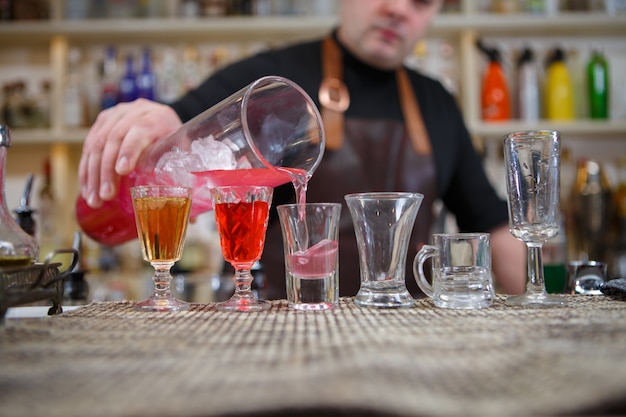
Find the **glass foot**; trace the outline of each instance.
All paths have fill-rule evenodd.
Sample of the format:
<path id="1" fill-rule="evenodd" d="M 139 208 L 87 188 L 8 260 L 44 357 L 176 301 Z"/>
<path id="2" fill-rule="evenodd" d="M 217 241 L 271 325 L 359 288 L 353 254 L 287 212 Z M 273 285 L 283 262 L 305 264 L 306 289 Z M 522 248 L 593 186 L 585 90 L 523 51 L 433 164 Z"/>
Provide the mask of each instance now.
<path id="1" fill-rule="evenodd" d="M 159 312 L 172 312 L 177 311 L 188 310 L 190 307 L 188 303 L 174 298 L 150 298 L 146 300 L 138 303 L 132 307 L 136 310 L 142 311 Z"/>
<path id="2" fill-rule="evenodd" d="M 507 297 L 506 304 L 512 306 L 519 306 L 533 308 L 542 308 L 563 307 L 567 305 L 566 300 L 562 297 L 545 293 L 526 293 L 526 294 Z"/>
<path id="3" fill-rule="evenodd" d="M 355 304 L 361 307 L 391 308 L 410 307 L 414 305 L 414 300 L 408 291 L 404 288 L 399 289 L 397 288 L 375 289 L 365 288 L 361 288 L 355 298 Z"/>
<path id="4" fill-rule="evenodd" d="M 227 301 L 217 304 L 216 308 L 220 311 L 235 312 L 256 312 L 268 310 L 271 306 L 271 302 L 259 300 L 255 298 L 243 297 L 233 297 Z"/>

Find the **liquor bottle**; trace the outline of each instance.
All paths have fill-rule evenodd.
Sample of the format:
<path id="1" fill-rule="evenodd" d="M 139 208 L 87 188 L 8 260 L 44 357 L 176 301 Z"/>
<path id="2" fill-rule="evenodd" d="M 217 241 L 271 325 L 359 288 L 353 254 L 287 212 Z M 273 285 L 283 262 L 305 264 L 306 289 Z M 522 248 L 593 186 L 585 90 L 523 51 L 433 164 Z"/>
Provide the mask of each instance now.
<path id="1" fill-rule="evenodd" d="M 11 139 L 9 127 L 0 124 L 0 267 L 27 266 L 37 260 L 39 255 L 39 248 L 34 237 L 26 233 L 17 223 L 12 216 L 6 204 L 5 187 L 5 171 L 7 154 L 7 150 L 11 145 Z"/>
<path id="2" fill-rule="evenodd" d="M 546 68 L 546 79 L 545 100 L 546 118 L 550 120 L 570 120 L 574 119 L 574 96 L 572 83 L 570 73 L 566 63 L 565 51 L 561 48 L 556 48 L 548 60 Z"/>
<path id="3" fill-rule="evenodd" d="M 607 175 L 599 162 L 588 159 L 582 159 L 578 161 L 576 180 L 572 196 L 572 210 L 575 239 L 575 260 L 583 260 L 606 261 L 606 252 L 608 240 L 611 193 L 610 185 Z"/>
<path id="4" fill-rule="evenodd" d="M 178 99 L 182 92 L 181 79 L 178 68 L 178 61 L 175 50 L 171 48 L 166 48 L 162 53 L 162 59 L 157 80 L 158 90 L 157 96 L 160 102 L 168 104 L 173 102 Z"/>
<path id="5" fill-rule="evenodd" d="M 142 62 L 141 69 L 136 78 L 137 96 L 139 98 L 143 98 L 151 100 L 155 100 L 156 96 L 156 77 L 152 69 L 152 60 L 149 48 L 145 48 L 142 55 Z"/>
<path id="6" fill-rule="evenodd" d="M 101 109 L 103 110 L 112 107 L 117 104 L 118 96 L 118 90 L 117 79 L 118 75 L 116 51 L 114 47 L 110 46 L 106 50 L 102 65 L 101 96 Z"/>
<path id="7" fill-rule="evenodd" d="M 501 56 L 498 48 L 490 48 L 485 45 L 479 40 L 477 43 L 478 48 L 488 57 L 488 64 L 482 80 L 481 103 L 482 119 L 486 121 L 504 121 L 511 119 L 511 110 L 510 95 L 505 74 L 501 62 Z"/>
<path id="8" fill-rule="evenodd" d="M 81 86 L 81 77 L 79 68 L 81 55 L 80 50 L 76 48 L 72 48 L 69 52 L 69 63 L 64 95 L 64 121 L 66 126 L 71 127 L 78 127 L 84 124 L 84 101 L 83 90 Z"/>
<path id="9" fill-rule="evenodd" d="M 79 254 L 80 259 L 68 276 L 64 283 L 64 305 L 83 305 L 88 302 L 89 294 L 89 285 L 84 277 L 87 271 L 84 266 L 83 258 L 83 253 L 82 234 L 79 232 L 75 232 L 72 246 Z"/>
<path id="10" fill-rule="evenodd" d="M 30 198 L 33 181 L 33 174 L 29 173 L 27 177 L 26 184 L 21 198 L 20 199 L 20 205 L 14 210 L 16 223 L 28 234 L 35 237 L 37 226 L 33 215 L 35 211 L 30 205 Z"/>
<path id="11" fill-rule="evenodd" d="M 56 202 L 53 191 L 51 165 L 50 159 L 46 158 L 43 164 L 42 181 L 40 189 L 38 191 L 38 223 L 37 238 L 41 254 L 46 257 L 50 252 L 61 247 L 57 226 L 57 217 Z"/>
<path id="12" fill-rule="evenodd" d="M 546 291 L 554 294 L 565 293 L 568 285 L 567 278 L 567 272 L 566 267 L 568 258 L 567 255 L 568 250 L 567 237 L 565 225 L 565 221 L 562 220 L 558 234 L 553 238 L 545 242 L 542 249 L 543 255 L 543 261 L 544 279 Z"/>
<path id="13" fill-rule="evenodd" d="M 534 52 L 529 48 L 525 48 L 522 52 L 518 60 L 518 98 L 519 118 L 524 121 L 537 121 L 539 118 L 539 93 L 537 68 L 534 59 Z"/>
<path id="14" fill-rule="evenodd" d="M 618 178 L 618 185 L 615 190 L 613 197 L 613 208 L 615 223 L 615 236 L 613 236 L 613 242 L 611 250 L 611 255 L 609 260 L 610 278 L 626 278 L 626 156 L 622 156 L 617 160 Z"/>
<path id="15" fill-rule="evenodd" d="M 198 61 L 199 59 L 198 49 L 194 46 L 187 46 L 184 50 L 183 54 L 182 71 L 182 89 L 184 93 L 196 87 L 201 80 Z"/>
<path id="16" fill-rule="evenodd" d="M 136 75 L 134 67 L 134 58 L 132 54 L 128 54 L 126 57 L 125 70 L 123 75 L 120 80 L 119 85 L 118 98 L 118 102 L 128 102 L 133 101 L 137 98 L 137 94 Z"/>
<path id="17" fill-rule="evenodd" d="M 605 57 L 599 50 L 594 50 L 590 59 L 587 65 L 587 81 L 589 108 L 589 114 L 592 119 L 607 119 L 609 116 L 609 78 L 608 65 Z"/>

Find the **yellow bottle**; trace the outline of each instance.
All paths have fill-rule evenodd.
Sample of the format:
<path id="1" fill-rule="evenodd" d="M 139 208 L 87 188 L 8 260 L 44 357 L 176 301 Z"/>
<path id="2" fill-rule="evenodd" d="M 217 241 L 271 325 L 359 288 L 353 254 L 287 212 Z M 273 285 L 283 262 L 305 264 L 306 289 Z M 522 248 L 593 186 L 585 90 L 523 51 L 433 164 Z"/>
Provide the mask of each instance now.
<path id="1" fill-rule="evenodd" d="M 574 120 L 574 94 L 570 74 L 565 61 L 565 53 L 561 48 L 557 48 L 548 62 L 547 66 L 545 92 L 545 106 L 546 118 L 550 120 Z"/>

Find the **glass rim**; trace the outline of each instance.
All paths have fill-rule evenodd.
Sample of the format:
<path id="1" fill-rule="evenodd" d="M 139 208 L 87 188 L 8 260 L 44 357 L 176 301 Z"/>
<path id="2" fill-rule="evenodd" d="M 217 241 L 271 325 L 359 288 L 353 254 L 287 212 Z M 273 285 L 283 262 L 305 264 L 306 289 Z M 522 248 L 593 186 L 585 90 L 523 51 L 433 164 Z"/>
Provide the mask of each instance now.
<path id="1" fill-rule="evenodd" d="M 333 202 L 307 202 L 303 204 L 295 203 L 289 203 L 277 205 L 276 208 L 284 207 L 285 209 L 290 208 L 298 208 L 303 206 L 308 207 L 341 207 L 342 205 L 341 203 Z"/>
<path id="2" fill-rule="evenodd" d="M 136 189 L 168 189 L 193 190 L 193 188 L 192 187 L 182 186 L 173 185 L 159 184 L 147 184 L 143 185 L 137 185 L 130 187 L 131 190 Z"/>
<path id="3" fill-rule="evenodd" d="M 271 186 L 259 185 L 222 185 L 218 186 L 209 186 L 210 190 L 224 190 L 228 189 L 235 190 L 272 190 L 276 187 Z"/>
<path id="4" fill-rule="evenodd" d="M 433 233 L 431 237 L 443 237 L 449 239 L 455 238 L 458 239 L 485 238 L 483 237 L 490 238 L 491 233 L 487 232 L 456 232 L 452 233 Z"/>
<path id="5" fill-rule="evenodd" d="M 345 200 L 372 199 L 379 200 L 388 200 L 400 198 L 419 199 L 423 199 L 424 195 L 420 193 L 404 192 L 400 192 L 384 191 L 382 192 L 363 192 L 346 194 L 344 197 Z"/>
<path id="6" fill-rule="evenodd" d="M 511 132 L 504 135 L 504 142 L 518 139 L 520 140 L 534 138 L 542 138 L 540 137 L 549 138 L 554 138 L 556 139 L 560 137 L 560 131 L 556 130 L 546 129 L 536 129 L 538 130 L 533 130 L 519 131 Z"/>

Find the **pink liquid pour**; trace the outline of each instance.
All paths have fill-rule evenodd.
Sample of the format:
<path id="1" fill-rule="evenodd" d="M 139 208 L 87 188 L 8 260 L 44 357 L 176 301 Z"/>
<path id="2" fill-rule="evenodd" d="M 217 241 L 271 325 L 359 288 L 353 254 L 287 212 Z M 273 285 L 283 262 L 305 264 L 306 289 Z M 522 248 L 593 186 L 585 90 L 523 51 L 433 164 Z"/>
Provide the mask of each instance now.
<path id="1" fill-rule="evenodd" d="M 326 277 L 335 270 L 338 253 L 338 242 L 330 239 L 324 239 L 309 248 L 302 248 L 287 257 L 290 272 L 300 278 L 317 279 Z M 302 223 L 297 229 L 303 234 L 296 240 L 299 242 L 308 242 L 308 237 L 306 223 L 306 210 L 305 208 L 307 187 L 310 176 L 305 173 L 297 173 L 291 172 L 292 180 L 296 195 L 296 202 L 298 206 L 299 216 L 298 221 Z"/>

